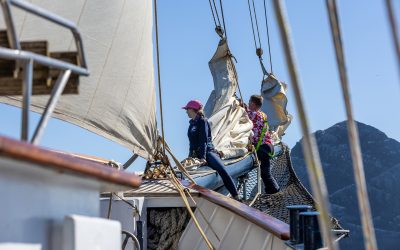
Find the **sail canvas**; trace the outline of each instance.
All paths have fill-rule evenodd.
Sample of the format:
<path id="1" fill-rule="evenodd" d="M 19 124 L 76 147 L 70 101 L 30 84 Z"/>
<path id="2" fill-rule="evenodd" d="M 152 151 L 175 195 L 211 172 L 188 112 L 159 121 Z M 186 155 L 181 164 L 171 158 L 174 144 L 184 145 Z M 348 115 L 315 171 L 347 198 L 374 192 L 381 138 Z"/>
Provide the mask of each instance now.
<path id="1" fill-rule="evenodd" d="M 116 142 L 128 148 L 144 158 L 149 158 L 153 152 L 157 135 L 156 126 L 155 93 L 153 63 L 152 20 L 152 1 L 130 0 L 33 0 L 32 3 L 76 23 L 82 35 L 90 76 L 80 78 L 79 95 L 63 95 L 57 105 L 53 117 L 72 123 Z M 73 37 L 70 31 L 54 24 L 18 9 L 12 8 L 19 40 L 48 40 L 50 51 L 76 51 Z M 42 112 L 50 96 L 33 96 L 31 110 L 38 112 Z M 17 96 L 0 97 L 1 102 L 16 106 L 21 106 L 21 97 Z M 5 28 L 4 23 L 0 23 L 0 28 Z"/>
<path id="2" fill-rule="evenodd" d="M 245 155 L 248 151 L 247 147 L 248 143 L 248 139 L 252 134 L 253 125 L 251 121 L 248 117 L 245 109 L 240 106 L 238 101 L 235 96 L 236 90 L 238 85 L 238 81 L 235 66 L 230 55 L 228 46 L 225 40 L 221 40 L 215 53 L 209 63 L 209 67 L 213 77 L 214 83 L 214 89 L 211 93 L 205 106 L 205 113 L 209 120 L 212 131 L 213 142 L 217 150 L 222 152 L 225 159 L 239 157 Z"/>

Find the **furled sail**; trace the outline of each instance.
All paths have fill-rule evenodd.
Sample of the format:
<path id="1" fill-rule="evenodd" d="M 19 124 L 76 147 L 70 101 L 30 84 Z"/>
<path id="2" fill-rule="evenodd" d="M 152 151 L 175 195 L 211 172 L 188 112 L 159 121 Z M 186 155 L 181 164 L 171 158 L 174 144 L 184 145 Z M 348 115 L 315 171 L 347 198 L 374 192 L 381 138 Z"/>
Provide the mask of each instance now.
<path id="1" fill-rule="evenodd" d="M 215 53 L 209 63 L 209 67 L 213 77 L 214 83 L 214 88 L 205 106 L 205 113 L 210 123 L 212 130 L 212 135 L 214 144 L 217 150 L 222 151 L 225 159 L 237 157 L 245 155 L 247 152 L 248 139 L 252 132 L 252 123 L 249 119 L 245 110 L 241 107 L 236 99 L 235 94 L 238 82 L 236 71 L 228 46 L 225 40 L 221 40 Z"/>
<path id="2" fill-rule="evenodd" d="M 53 116 L 62 120 L 72 123 L 112 140 L 132 150 L 142 157 L 147 158 L 153 153 L 156 140 L 155 89 L 154 82 L 153 67 L 152 18 L 152 1 L 130 0 L 99 1 L 95 0 L 33 0 L 34 4 L 66 18 L 77 24 L 82 34 L 90 73 L 90 77 L 80 77 L 79 95 L 66 95 L 61 97 Z M 71 32 L 47 21 L 13 8 L 16 29 L 21 40 L 48 40 L 50 51 L 76 51 Z M 49 96 L 33 96 L 32 101 L 32 111 L 42 112 Z M 21 97 L 1 97 L 1 102 L 17 106 L 21 105 Z"/>
<path id="3" fill-rule="evenodd" d="M 286 129 L 290 124 L 292 117 L 286 110 L 287 102 L 286 92 L 287 88 L 286 84 L 277 80 L 273 74 L 268 74 L 262 82 L 261 90 L 261 94 L 264 99 L 262 107 L 262 111 L 267 114 L 269 124 L 270 128 L 274 133 L 273 134 L 275 141 L 282 137 Z"/>

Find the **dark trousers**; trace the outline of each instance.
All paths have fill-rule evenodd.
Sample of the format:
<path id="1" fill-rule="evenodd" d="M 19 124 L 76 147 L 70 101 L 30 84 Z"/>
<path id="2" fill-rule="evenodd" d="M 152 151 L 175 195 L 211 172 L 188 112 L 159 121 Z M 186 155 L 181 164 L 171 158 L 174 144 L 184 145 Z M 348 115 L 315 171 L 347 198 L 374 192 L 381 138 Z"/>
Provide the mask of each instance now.
<path id="1" fill-rule="evenodd" d="M 207 162 L 209 167 L 210 167 L 218 172 L 218 173 L 221 177 L 225 186 L 232 196 L 233 197 L 237 196 L 238 195 L 234 182 L 232 178 L 227 172 L 223 162 L 218 154 L 210 151 L 211 152 L 207 152 L 206 157 Z"/>
<path id="2" fill-rule="evenodd" d="M 267 194 L 271 194 L 275 193 L 279 191 L 279 186 L 275 179 L 274 178 L 271 173 L 270 158 L 269 154 L 273 154 L 274 150 L 273 146 L 269 144 L 265 144 L 261 145 L 257 152 L 257 156 L 259 160 L 261 163 L 260 168 L 261 166 L 261 177 L 264 183 L 265 187 L 265 191 Z"/>

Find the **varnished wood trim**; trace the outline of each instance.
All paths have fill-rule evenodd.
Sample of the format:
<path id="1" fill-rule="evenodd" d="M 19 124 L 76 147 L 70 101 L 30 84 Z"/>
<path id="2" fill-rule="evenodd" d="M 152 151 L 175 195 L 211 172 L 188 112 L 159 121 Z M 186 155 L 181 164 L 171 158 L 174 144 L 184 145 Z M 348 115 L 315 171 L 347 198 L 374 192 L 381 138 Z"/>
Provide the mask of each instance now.
<path id="1" fill-rule="evenodd" d="M 81 175 L 107 182 L 124 186 L 136 188 L 141 185 L 141 178 L 136 175 L 114 169 L 103 164 L 95 163 L 95 162 L 52 151 L 26 143 L 0 136 L 0 156 L 30 163 L 64 172 Z"/>
<path id="2" fill-rule="evenodd" d="M 51 151 L 62 154 L 63 155 L 67 155 L 71 156 L 75 158 L 86 160 L 97 163 L 103 164 L 107 164 L 111 161 L 106 159 L 94 156 L 87 155 L 74 153 L 67 152 L 63 151 L 55 150 L 51 150 Z"/>
<path id="3" fill-rule="evenodd" d="M 183 182 L 184 185 L 199 192 L 202 197 L 206 199 L 215 204 L 219 205 L 240 216 L 250 221 L 283 240 L 289 240 L 290 232 L 289 225 L 279 220 L 260 211 L 218 193 L 200 186 Z"/>

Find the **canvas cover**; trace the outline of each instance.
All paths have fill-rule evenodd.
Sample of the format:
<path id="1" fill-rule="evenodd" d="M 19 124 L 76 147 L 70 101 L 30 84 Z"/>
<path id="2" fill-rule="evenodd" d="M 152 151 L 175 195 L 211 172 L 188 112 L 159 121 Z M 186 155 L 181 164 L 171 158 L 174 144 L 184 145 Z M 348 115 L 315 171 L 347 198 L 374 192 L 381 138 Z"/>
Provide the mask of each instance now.
<path id="1" fill-rule="evenodd" d="M 212 131 L 212 136 L 214 145 L 218 151 L 222 151 L 225 159 L 233 158 L 245 155 L 247 152 L 248 139 L 252 134 L 252 129 L 253 125 L 244 108 L 240 107 L 239 103 L 236 99 L 235 94 L 238 82 L 235 66 L 227 44 L 225 40 L 221 40 L 215 53 L 209 63 L 209 67 L 213 77 L 214 85 L 214 89 L 210 95 L 204 109 L 205 113 L 209 120 Z"/>
<path id="2" fill-rule="evenodd" d="M 264 99 L 262 107 L 262 111 L 267 114 L 269 126 L 272 131 L 271 135 L 275 142 L 280 140 L 284 132 L 291 122 L 292 116 L 288 113 L 286 109 L 287 103 L 287 99 L 286 94 L 287 86 L 285 83 L 281 82 L 272 74 L 267 74 L 262 82 L 261 89 L 261 94 Z"/>
<path id="3" fill-rule="evenodd" d="M 48 10 L 77 24 L 83 36 L 83 41 L 90 73 L 90 77 L 80 77 L 79 95 L 68 95 L 62 96 L 57 106 L 53 117 L 75 124 L 123 145 L 146 159 L 152 154 L 156 140 L 155 92 L 153 68 L 152 15 L 152 1 L 130 0 L 32 0 L 31 3 Z M 50 51 L 76 51 L 71 31 L 13 7 L 14 19 L 20 40 L 48 40 Z M 49 96 L 34 96 L 32 100 L 32 111 L 42 112 Z M 0 97 L 1 102 L 17 106 L 21 105 L 21 97 Z M 1 29 L 5 28 L 4 22 L 0 24 Z M 0 22 L 3 22 L 4 17 L 0 16 Z"/>

